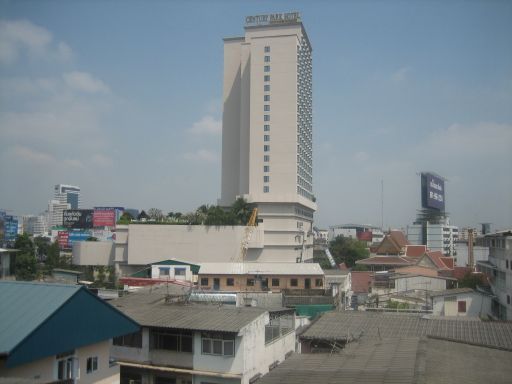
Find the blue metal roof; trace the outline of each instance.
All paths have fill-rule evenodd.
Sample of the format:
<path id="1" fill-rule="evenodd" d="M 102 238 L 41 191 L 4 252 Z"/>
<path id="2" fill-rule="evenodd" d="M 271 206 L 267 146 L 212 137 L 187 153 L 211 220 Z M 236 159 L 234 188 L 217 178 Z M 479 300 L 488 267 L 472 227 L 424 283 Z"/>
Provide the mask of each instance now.
<path id="1" fill-rule="evenodd" d="M 0 354 L 7 354 L 26 337 L 78 291 L 81 286 L 58 284 L 52 284 L 0 281 Z"/>
<path id="2" fill-rule="evenodd" d="M 137 323 L 90 292 L 84 287 L 72 285 L 0 281 L 0 354 L 7 355 L 6 367 L 10 367 L 28 362 L 106 340 L 118 336 L 138 331 L 140 327 Z"/>

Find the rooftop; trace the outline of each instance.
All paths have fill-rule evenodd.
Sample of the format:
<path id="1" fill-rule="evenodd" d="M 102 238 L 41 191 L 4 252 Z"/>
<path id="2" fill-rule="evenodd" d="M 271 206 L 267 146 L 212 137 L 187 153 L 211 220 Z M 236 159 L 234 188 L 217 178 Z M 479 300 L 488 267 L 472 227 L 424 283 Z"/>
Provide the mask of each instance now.
<path id="1" fill-rule="evenodd" d="M 279 263 L 202 263 L 198 274 L 205 275 L 258 275 L 262 274 L 267 275 L 324 275 L 323 271 L 318 263 Z"/>
<path id="2" fill-rule="evenodd" d="M 318 339 L 338 341 L 365 339 L 407 337 L 421 337 L 425 336 L 475 345 L 512 351 L 512 322 L 485 322 L 477 320 L 469 321 L 463 321 L 445 318 L 430 318 L 415 314 L 376 313 L 372 312 L 343 311 L 325 313 L 300 335 L 300 339 Z"/>

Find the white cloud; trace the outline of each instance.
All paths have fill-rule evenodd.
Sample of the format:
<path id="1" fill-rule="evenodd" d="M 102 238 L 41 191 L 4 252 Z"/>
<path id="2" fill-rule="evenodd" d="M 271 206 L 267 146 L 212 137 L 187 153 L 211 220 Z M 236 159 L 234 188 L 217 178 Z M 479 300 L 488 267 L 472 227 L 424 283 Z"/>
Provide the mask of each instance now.
<path id="1" fill-rule="evenodd" d="M 74 71 L 67 73 L 63 74 L 63 78 L 66 84 L 73 89 L 84 92 L 91 93 L 107 93 L 110 91 L 108 86 L 102 81 L 89 74 L 90 73 Z"/>
<path id="2" fill-rule="evenodd" d="M 188 129 L 188 132 L 199 135 L 202 134 L 219 135 L 222 131 L 222 122 L 216 119 L 210 115 L 206 115 L 192 125 L 192 127 Z"/>
<path id="3" fill-rule="evenodd" d="M 214 163 L 218 162 L 218 156 L 215 152 L 203 149 L 201 149 L 194 152 L 189 152 L 184 154 L 184 158 L 187 160 L 197 161 L 201 162 Z"/>
<path id="4" fill-rule="evenodd" d="M 18 160 L 28 162 L 37 165 L 46 166 L 55 163 L 56 159 L 53 155 L 24 146 L 17 145 L 12 148 L 11 152 L 14 157 Z"/>
<path id="5" fill-rule="evenodd" d="M 395 81 L 400 82 L 405 81 L 408 76 L 412 70 L 410 67 L 406 66 L 399 69 L 391 75 L 391 79 Z"/>
<path id="6" fill-rule="evenodd" d="M 0 23 L 0 63 L 7 64 L 11 64 L 16 62 L 22 53 L 26 53 L 30 58 L 36 58 L 66 60 L 72 57 L 72 50 L 68 45 L 62 42 L 54 43 L 52 34 L 46 29 L 36 25 L 26 20 L 2 20 Z"/>

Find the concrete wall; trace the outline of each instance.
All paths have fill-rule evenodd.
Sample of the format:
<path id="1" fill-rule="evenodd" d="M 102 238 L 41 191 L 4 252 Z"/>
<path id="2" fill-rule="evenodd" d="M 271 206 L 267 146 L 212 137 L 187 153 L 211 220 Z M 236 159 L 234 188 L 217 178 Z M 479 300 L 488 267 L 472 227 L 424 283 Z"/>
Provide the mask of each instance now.
<path id="1" fill-rule="evenodd" d="M 442 279 L 433 277 L 417 276 L 407 277 L 397 278 L 395 281 L 395 289 L 394 291 L 398 293 L 413 290 L 443 291 L 447 289 L 447 280 Z"/>
<path id="2" fill-rule="evenodd" d="M 73 243 L 72 263 L 76 265 L 88 265 L 90 266 L 101 265 L 105 266 L 114 264 L 114 242 L 108 241 L 82 241 Z"/>
<path id="3" fill-rule="evenodd" d="M 479 317 L 483 315 L 487 315 L 491 310 L 491 298 L 476 292 L 472 293 L 462 293 L 451 296 L 440 296 L 432 298 L 433 304 L 433 314 L 440 316 L 474 317 Z M 466 303 L 466 312 L 458 313 L 458 302 L 465 301 Z"/>
<path id="4" fill-rule="evenodd" d="M 77 383 L 91 384 L 95 383 L 104 384 L 119 383 L 120 378 L 119 374 L 120 370 L 118 365 L 110 366 L 109 362 L 110 356 L 110 340 L 99 343 L 83 347 L 75 350 L 75 356 L 78 362 L 78 378 Z M 23 378 L 34 379 L 36 383 L 45 383 L 57 380 L 57 360 L 55 356 L 44 358 L 31 363 L 25 364 L 9 369 L 0 366 L 0 377 Z M 87 357 L 98 357 L 98 370 L 88 374 L 86 370 L 87 364 Z"/>
<path id="5" fill-rule="evenodd" d="M 199 273 L 198 279 L 199 285 L 201 289 L 212 290 L 214 289 L 214 279 L 219 279 L 220 286 L 218 290 L 223 291 L 262 291 L 263 289 L 260 280 L 256 280 L 254 275 L 208 275 Z M 262 275 L 262 278 L 266 278 L 268 282 L 268 290 L 276 292 L 279 292 L 284 289 L 306 289 L 304 280 L 309 279 L 310 283 L 309 289 L 324 289 L 324 276 L 320 275 L 307 275 L 309 276 L 299 275 L 294 276 L 286 275 Z M 232 286 L 227 285 L 227 279 L 231 277 L 234 281 L 234 285 Z M 272 279 L 279 279 L 279 286 L 273 286 L 272 284 Z M 202 285 L 201 280 L 203 278 L 208 278 L 208 285 Z M 250 286 L 246 285 L 249 278 L 254 280 L 254 285 Z M 291 280 L 296 278 L 298 286 L 291 286 Z M 316 285 L 316 279 L 321 279 L 321 286 Z"/>
<path id="6" fill-rule="evenodd" d="M 166 279 L 167 278 L 172 280 L 173 279 L 193 282 L 193 274 L 191 270 L 189 265 L 152 265 L 151 270 L 151 277 L 155 279 L 162 278 Z M 160 268 L 169 268 L 169 275 L 160 275 Z M 176 275 L 175 270 L 176 268 L 185 269 L 185 275 Z"/>

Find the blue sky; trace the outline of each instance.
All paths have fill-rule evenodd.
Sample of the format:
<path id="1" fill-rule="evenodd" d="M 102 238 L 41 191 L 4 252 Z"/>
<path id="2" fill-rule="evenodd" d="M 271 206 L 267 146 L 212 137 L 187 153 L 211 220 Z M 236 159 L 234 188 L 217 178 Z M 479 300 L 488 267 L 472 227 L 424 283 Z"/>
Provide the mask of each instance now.
<path id="1" fill-rule="evenodd" d="M 220 169 L 222 97 L 223 37 L 242 35 L 245 15 L 299 10 L 313 47 L 314 144 L 314 188 L 319 208 L 315 221 L 320 227 L 349 222 L 381 224 L 381 179 L 384 183 L 384 226 L 400 228 L 412 222 L 420 203 L 418 171 L 430 170 L 447 177 L 446 200 L 452 223 L 461 226 L 492 222 L 496 228 L 512 227 L 512 1 L 318 1 L 314 2 L 216 1 L 106 1 L 0 1 L 0 206 L 19 214 L 43 212 L 56 182 L 81 185 L 84 206 L 112 204 L 144 209 L 156 207 L 166 211 L 190 211 L 204 203 L 214 204 L 220 193 Z"/>

